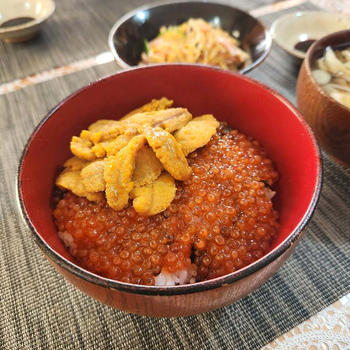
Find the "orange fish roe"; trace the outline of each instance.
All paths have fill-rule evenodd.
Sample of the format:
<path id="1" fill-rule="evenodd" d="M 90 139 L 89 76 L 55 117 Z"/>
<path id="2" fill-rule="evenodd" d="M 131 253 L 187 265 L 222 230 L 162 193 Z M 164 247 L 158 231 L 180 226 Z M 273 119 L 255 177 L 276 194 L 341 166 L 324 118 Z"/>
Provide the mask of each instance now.
<path id="1" fill-rule="evenodd" d="M 188 159 L 192 170 L 192 176 L 184 182 L 178 182 L 175 199 L 165 211 L 154 216 L 144 217 L 137 214 L 131 205 L 120 211 L 116 211 L 109 207 L 105 200 L 96 203 L 67 192 L 54 210 L 54 215 L 60 236 L 80 265 L 88 270 L 109 278 L 137 284 L 154 285 L 156 276 L 162 271 L 171 273 L 185 269 L 189 269 L 192 263 L 197 267 L 196 281 L 200 281 L 224 275 L 246 266 L 264 255 L 270 248 L 271 242 L 278 229 L 277 212 L 273 209 L 270 197 L 271 192 L 265 185 L 272 186 L 279 176 L 259 143 L 235 130 L 231 131 L 222 123 L 217 133 L 206 146 L 190 154 Z"/>

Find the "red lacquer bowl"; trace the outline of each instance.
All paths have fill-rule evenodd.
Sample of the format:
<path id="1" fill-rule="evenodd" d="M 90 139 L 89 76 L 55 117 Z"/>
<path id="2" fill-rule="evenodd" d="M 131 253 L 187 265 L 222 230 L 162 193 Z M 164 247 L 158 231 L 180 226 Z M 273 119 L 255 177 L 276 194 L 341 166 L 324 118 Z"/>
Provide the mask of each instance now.
<path id="1" fill-rule="evenodd" d="M 18 194 L 21 210 L 39 246 L 52 265 L 79 289 L 102 302 L 125 311 L 151 316 L 185 316 L 204 312 L 224 306 L 246 295 L 258 287 L 274 274 L 292 252 L 315 208 L 319 195 L 321 183 L 321 168 L 319 152 L 312 132 L 294 107 L 274 91 L 249 78 L 213 68 L 187 65 L 165 65 L 135 69 L 119 73 L 88 85 L 64 100 L 47 115 L 32 134 L 25 148 L 19 165 L 18 182 Z M 279 212 L 281 228 L 270 252 L 259 260 L 236 272 L 208 281 L 182 286 L 162 287 L 133 285 L 104 278 L 80 268 L 68 253 L 59 239 L 52 217 L 50 198 L 58 170 L 70 154 L 69 145 L 70 138 L 98 119 L 117 118 L 152 99 L 163 96 L 173 99 L 177 106 L 185 106 L 195 115 L 212 113 L 220 120 L 228 122 L 230 126 L 259 140 L 275 163 L 280 175 L 276 190 L 275 205 Z"/>

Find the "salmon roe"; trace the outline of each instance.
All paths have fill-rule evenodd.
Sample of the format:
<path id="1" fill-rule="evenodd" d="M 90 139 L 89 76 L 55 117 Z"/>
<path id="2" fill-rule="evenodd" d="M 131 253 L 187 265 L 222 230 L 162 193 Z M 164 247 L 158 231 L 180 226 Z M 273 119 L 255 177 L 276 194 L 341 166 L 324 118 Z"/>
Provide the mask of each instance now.
<path id="1" fill-rule="evenodd" d="M 169 207 L 162 213 L 148 217 L 144 217 L 135 212 L 130 202 L 128 207 L 120 211 L 116 211 L 109 207 L 105 200 L 97 203 L 77 196 L 69 192 L 65 193 L 54 211 L 54 217 L 60 236 L 72 255 L 82 267 L 106 277 L 134 284 L 154 285 L 156 276 L 162 271 L 172 273 L 195 265 L 197 269 L 196 281 L 201 281 L 224 275 L 246 266 L 264 255 L 270 248 L 272 240 L 278 229 L 278 214 L 273 208 L 268 188 L 278 179 L 278 174 L 259 143 L 235 130 L 230 130 L 223 122 L 217 133 L 206 146 L 190 154 L 188 160 L 192 170 L 192 176 L 184 182 L 177 182 L 177 190 L 175 198 Z"/>

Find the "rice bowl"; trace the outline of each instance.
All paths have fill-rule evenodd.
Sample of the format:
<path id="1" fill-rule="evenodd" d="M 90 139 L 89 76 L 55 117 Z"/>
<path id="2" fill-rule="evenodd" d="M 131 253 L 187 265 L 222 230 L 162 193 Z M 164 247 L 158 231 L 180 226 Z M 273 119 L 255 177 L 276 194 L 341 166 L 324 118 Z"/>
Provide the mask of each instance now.
<path id="1" fill-rule="evenodd" d="M 58 271 L 82 291 L 102 302 L 125 311 L 151 316 L 184 316 L 208 311 L 229 304 L 254 290 L 274 274 L 292 252 L 302 235 L 302 230 L 310 218 L 318 199 L 321 182 L 321 171 L 318 149 L 311 132 L 294 107 L 273 91 L 248 78 L 214 69 L 194 66 L 173 65 L 142 68 L 120 73 L 94 83 L 74 94 L 64 101 L 45 118 L 34 132 L 26 145 L 20 164 L 18 176 L 18 194 L 21 210 L 41 250 Z M 69 156 L 69 140 L 98 118 L 118 118 L 153 98 L 170 95 L 179 105 L 188 107 L 195 116 L 210 112 L 219 119 L 260 141 L 269 155 L 275 162 L 280 178 L 277 184 L 274 202 L 280 215 L 280 227 L 269 251 L 256 261 L 230 274 L 191 284 L 160 287 L 132 284 L 105 278 L 80 267 L 68 252 L 58 236 L 52 217 L 52 208 L 49 204 L 55 179 L 61 166 Z M 65 128 L 57 127 L 64 122 Z M 68 118 L 74 112 L 75 118 Z M 135 91 L 132 97 L 129 91 Z"/>

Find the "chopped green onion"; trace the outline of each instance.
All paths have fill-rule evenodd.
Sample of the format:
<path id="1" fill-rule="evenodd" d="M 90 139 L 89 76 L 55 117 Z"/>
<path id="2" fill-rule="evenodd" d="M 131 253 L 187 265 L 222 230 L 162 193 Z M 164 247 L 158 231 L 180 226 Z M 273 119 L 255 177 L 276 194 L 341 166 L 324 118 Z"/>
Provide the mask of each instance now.
<path id="1" fill-rule="evenodd" d="M 144 46 L 144 51 L 147 55 L 148 54 L 150 50 L 149 47 L 149 43 L 147 39 L 145 39 L 143 40 Z"/>
<path id="2" fill-rule="evenodd" d="M 178 30 L 178 32 L 184 39 L 186 37 L 185 33 L 181 30 Z"/>

